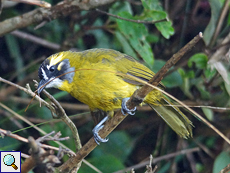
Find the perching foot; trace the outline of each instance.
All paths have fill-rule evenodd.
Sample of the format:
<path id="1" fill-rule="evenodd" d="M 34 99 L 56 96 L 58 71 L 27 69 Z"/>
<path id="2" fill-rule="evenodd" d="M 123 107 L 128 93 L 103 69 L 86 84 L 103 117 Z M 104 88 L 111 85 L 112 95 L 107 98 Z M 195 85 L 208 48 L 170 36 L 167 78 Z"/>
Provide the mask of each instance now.
<path id="1" fill-rule="evenodd" d="M 108 116 L 107 116 L 99 122 L 94 128 L 92 131 L 93 131 L 94 138 L 96 143 L 97 143 L 99 146 L 101 141 L 102 142 L 104 143 L 108 141 L 108 140 L 106 137 L 105 139 L 100 137 L 98 133 L 104 126 L 103 123 L 108 120 Z"/>
<path id="2" fill-rule="evenodd" d="M 136 106 L 135 108 L 130 110 L 131 109 L 128 109 L 126 105 L 127 101 L 131 98 L 129 97 L 125 98 L 122 100 L 122 104 L 121 107 L 122 105 L 121 111 L 124 116 L 127 114 L 132 115 L 134 115 L 136 110 Z"/>

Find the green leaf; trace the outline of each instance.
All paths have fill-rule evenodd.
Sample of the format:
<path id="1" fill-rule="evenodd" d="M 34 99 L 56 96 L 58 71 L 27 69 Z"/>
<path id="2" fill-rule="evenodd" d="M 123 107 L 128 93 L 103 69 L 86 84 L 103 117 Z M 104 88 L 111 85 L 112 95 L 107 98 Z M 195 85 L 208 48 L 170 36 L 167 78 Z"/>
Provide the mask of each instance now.
<path id="1" fill-rule="evenodd" d="M 194 77 L 194 73 L 193 71 L 185 72 L 183 69 L 179 68 L 178 71 L 180 74 L 182 78 L 183 82 L 181 86 L 181 88 L 185 95 L 191 99 L 195 99 L 194 98 L 190 90 L 191 84 L 190 85 L 190 81 L 189 79 Z"/>
<path id="2" fill-rule="evenodd" d="M 194 62 L 196 67 L 196 68 L 201 69 L 205 69 L 207 66 L 208 58 L 206 54 L 202 53 L 198 53 L 194 55 L 189 59 L 188 63 L 188 67 L 189 67 L 191 68 L 193 64 Z"/>
<path id="3" fill-rule="evenodd" d="M 179 68 L 178 71 L 182 77 L 182 78 L 186 78 L 193 79 L 195 76 L 195 74 L 193 70 L 190 70 L 186 72 L 187 71 L 185 71 L 181 68 Z"/>
<path id="4" fill-rule="evenodd" d="M 140 17 L 141 17 L 142 20 L 157 21 L 157 20 L 166 19 L 167 17 L 167 13 L 163 10 L 162 6 L 158 0 L 142 0 L 142 3 L 144 7 L 144 10 Z M 169 39 L 171 35 L 175 34 L 174 33 L 174 29 L 172 26 L 172 22 L 170 21 L 163 21 L 165 22 L 160 22 L 155 24 L 156 27 L 166 39 Z"/>
<path id="5" fill-rule="evenodd" d="M 146 38 L 149 43 L 157 43 L 159 41 L 159 37 L 157 37 L 157 36 L 153 34 L 149 34 L 149 36 L 148 34 Z"/>
<path id="6" fill-rule="evenodd" d="M 97 158 L 102 156 L 105 155 L 110 154 L 114 156 L 118 159 L 123 162 L 125 162 L 126 159 L 129 155 L 132 149 L 132 145 L 131 140 L 127 134 L 123 131 L 115 131 L 109 135 L 109 140 L 103 147 L 99 147 L 95 149 L 92 153 L 92 156 Z"/>
<path id="7" fill-rule="evenodd" d="M 178 87 L 179 86 L 183 84 L 183 81 L 181 75 L 176 71 L 174 71 L 174 72 L 167 76 L 162 80 L 163 84 L 168 88 Z"/>
<path id="8" fill-rule="evenodd" d="M 205 115 L 209 121 L 213 121 L 213 119 L 214 115 L 212 110 L 208 108 L 202 108 L 202 110 Z"/>
<path id="9" fill-rule="evenodd" d="M 157 28 L 166 39 L 169 39 L 172 34 L 173 36 L 174 32 L 174 27 L 173 29 L 172 24 L 169 20 L 168 22 L 163 22 L 157 23 L 155 24 Z"/>
<path id="10" fill-rule="evenodd" d="M 99 41 L 96 41 L 96 45 L 92 45 L 97 48 L 99 47 L 103 48 L 101 47 L 106 48 L 111 48 L 110 40 L 109 39 L 106 35 L 106 33 L 101 30 L 91 30 L 86 33 L 91 34 Z M 103 25 L 103 24 L 102 20 L 97 20 L 94 24 L 95 27 L 99 26 L 97 27 L 99 27 Z"/>
<path id="11" fill-rule="evenodd" d="M 222 6 L 220 1 L 218 0 L 209 0 L 209 3 L 211 7 L 211 18 L 209 23 L 204 32 L 204 34 L 203 38 L 206 45 L 207 46 L 209 45 L 212 37 L 215 31 L 216 25 L 219 18 L 219 16 Z"/>
<path id="12" fill-rule="evenodd" d="M 19 44 L 17 38 L 16 38 L 12 35 L 8 34 L 5 36 L 8 49 L 9 49 L 10 55 L 14 60 L 16 72 L 17 73 L 21 75 L 17 75 L 19 81 L 20 80 L 21 80 L 25 78 L 25 72 L 20 70 L 23 69 L 23 64 L 24 64 L 22 56 L 20 52 L 20 49 Z"/>
<path id="13" fill-rule="evenodd" d="M 179 72 L 177 71 L 175 71 L 169 75 L 167 75 L 167 76 L 163 78 L 162 83 L 168 88 L 176 87 L 182 85 L 183 81 L 181 76 Z M 154 64 L 151 68 L 155 73 L 160 70 L 161 66 L 162 68 L 165 63 L 165 61 L 161 60 L 155 60 Z"/>
<path id="14" fill-rule="evenodd" d="M 230 85 L 225 82 L 224 81 L 225 88 L 229 96 L 230 96 Z"/>
<path id="15" fill-rule="evenodd" d="M 146 37 L 148 34 L 148 32 L 145 26 L 142 24 L 135 23 L 117 19 L 117 22 L 119 30 L 123 35 L 129 42 L 129 43 L 136 52 L 138 52 L 145 62 L 149 65 L 153 65 L 154 60 L 153 53 L 151 47 L 147 41 L 146 42 Z M 134 19 L 134 17 L 130 14 L 129 13 L 124 11 L 124 12 L 119 13 L 119 16 L 129 19 Z"/>
<path id="16" fill-rule="evenodd" d="M 210 98 L 211 96 L 209 92 L 207 91 L 205 85 L 204 87 L 204 82 L 202 78 L 197 78 L 193 80 L 193 83 L 195 86 L 199 91 L 201 95 L 201 98 L 205 100 L 211 99 Z"/>
<path id="17" fill-rule="evenodd" d="M 0 138 L 1 147 L 1 151 L 8 151 L 15 150 L 15 149 L 20 147 L 21 144 L 22 146 L 21 142 L 18 142 L 20 141 L 9 137 L 4 137 L 6 138 Z"/>
<path id="18" fill-rule="evenodd" d="M 131 6 L 129 2 L 125 1 L 117 1 L 119 2 L 115 2 L 111 8 L 109 8 L 109 13 L 118 15 L 119 13 L 125 11 L 132 15 L 133 15 L 132 7 Z M 115 19 L 114 17 L 110 17 L 111 20 L 115 20 Z"/>
<path id="19" fill-rule="evenodd" d="M 207 68 L 206 70 L 205 68 L 204 74 L 207 79 L 212 79 L 216 74 L 216 70 L 215 69 Z"/>
<path id="20" fill-rule="evenodd" d="M 138 60 L 137 56 L 133 49 L 128 42 L 128 40 L 124 37 L 123 36 L 120 32 L 116 31 L 115 34 L 116 37 L 118 41 L 119 41 L 122 46 L 123 52 L 127 54 L 128 55 L 129 55 Z"/>
<path id="21" fill-rule="evenodd" d="M 87 160 L 89 162 L 95 167 L 101 171 L 104 172 L 114 172 L 125 168 L 125 167 L 121 162 L 121 161 L 112 155 L 111 154 L 107 154 L 99 157 L 95 157 Z M 96 171 L 95 171 L 87 165 L 83 164 L 82 163 L 81 169 L 80 167 L 79 173 L 96 173 Z"/>
<path id="22" fill-rule="evenodd" d="M 142 4 L 145 9 L 149 10 L 153 9 L 152 10 L 154 9 L 155 11 L 156 9 L 160 10 L 164 9 L 162 8 L 162 4 L 161 6 L 159 0 L 142 0 Z"/>
<path id="23" fill-rule="evenodd" d="M 109 140 L 106 144 L 102 144 L 92 151 L 91 155 L 91 159 L 87 160 L 101 171 L 104 172 L 113 172 L 126 168 L 123 164 L 127 159 L 131 152 L 133 147 L 132 144 L 130 137 L 123 131 L 115 131 L 109 135 Z M 82 173 L 86 173 L 84 172 L 91 173 L 96 173 L 92 169 L 87 166 L 83 164 L 79 172 Z"/>
<path id="24" fill-rule="evenodd" d="M 229 152 L 224 151 L 222 152 L 216 157 L 213 168 L 213 173 L 218 173 L 225 167 L 230 163 L 230 156 Z"/>

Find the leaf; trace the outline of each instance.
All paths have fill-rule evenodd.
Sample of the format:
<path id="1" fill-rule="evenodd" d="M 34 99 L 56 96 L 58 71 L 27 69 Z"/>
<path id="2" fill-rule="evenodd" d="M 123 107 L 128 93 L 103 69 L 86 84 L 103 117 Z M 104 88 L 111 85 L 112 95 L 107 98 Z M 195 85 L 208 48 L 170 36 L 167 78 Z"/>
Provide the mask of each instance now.
<path id="1" fill-rule="evenodd" d="M 230 156 L 229 152 L 224 151 L 222 152 L 216 157 L 213 168 L 213 173 L 218 173 L 225 167 L 230 163 Z"/>
<path id="2" fill-rule="evenodd" d="M 183 83 L 182 77 L 181 76 L 179 72 L 178 71 L 174 71 L 174 72 L 168 75 L 164 78 L 163 77 L 162 83 L 168 88 L 176 87 L 182 85 Z M 165 63 L 165 61 L 161 60 L 155 60 L 154 65 L 150 68 L 155 72 L 159 71 L 162 66 L 163 68 L 163 66 Z"/>
<path id="3" fill-rule="evenodd" d="M 212 69 L 208 68 L 206 70 L 205 68 L 204 74 L 207 79 L 211 79 L 215 76 L 216 72 L 216 70 L 215 69 L 211 70 Z"/>
<path id="4" fill-rule="evenodd" d="M 221 9 L 221 2 L 218 0 L 209 0 L 209 3 L 211 7 L 211 18 L 209 23 L 204 32 L 204 34 L 203 38 L 206 45 L 206 46 L 210 44 L 211 39 L 215 31 L 216 25 L 219 18 L 219 16 Z"/>
<path id="5" fill-rule="evenodd" d="M 97 158 L 107 154 L 110 154 L 114 156 L 119 160 L 122 162 L 125 162 L 127 157 L 128 157 L 132 149 L 132 145 L 131 140 L 127 134 L 123 131 L 115 131 L 109 135 L 109 140 L 103 147 L 99 147 L 95 149 L 92 153 L 92 156 Z"/>
<path id="6" fill-rule="evenodd" d="M 124 53 L 126 53 L 126 54 L 131 56 L 136 59 L 138 59 L 136 55 L 136 54 L 133 49 L 128 42 L 128 40 L 124 37 L 123 36 L 120 32 L 116 31 L 115 34 L 115 35 L 117 39 L 120 43 L 122 47 Z"/>
<path id="7" fill-rule="evenodd" d="M 125 167 L 121 162 L 121 161 L 112 155 L 111 154 L 108 154 L 100 156 L 100 158 L 96 157 L 88 159 L 88 163 L 89 162 L 95 167 L 101 171 L 104 172 L 114 172 L 118 170 L 124 169 Z M 95 171 L 87 165 L 83 164 L 82 165 L 79 171 L 77 172 L 82 173 L 95 173 Z"/>
<path id="8" fill-rule="evenodd" d="M 111 8 L 109 8 L 109 13 L 118 15 L 119 13 L 125 11 L 132 15 L 133 15 L 133 13 L 130 3 L 126 1 L 117 1 L 119 2 L 115 2 Z M 112 19 L 110 20 L 115 20 L 115 18 L 113 17 L 109 17 Z"/>
<path id="9" fill-rule="evenodd" d="M 158 0 L 142 0 L 142 3 L 144 7 L 144 10 L 140 17 L 141 17 L 142 20 L 146 20 L 146 19 L 150 20 L 155 21 L 168 18 L 167 17 L 167 13 L 163 10 L 162 6 Z M 170 21 L 163 21 L 165 22 L 160 22 L 155 24 L 156 27 L 166 39 L 169 39 L 171 35 L 175 34 L 174 33 L 174 29 L 172 26 L 172 22 Z"/>
<path id="10" fill-rule="evenodd" d="M 24 64 L 22 56 L 20 50 L 19 44 L 17 38 L 16 38 L 13 36 L 8 34 L 8 35 L 5 36 L 7 45 L 7 47 L 9 50 L 10 55 L 13 59 L 15 63 L 14 65 L 16 70 L 16 74 L 17 73 L 21 75 L 17 75 L 18 80 L 23 80 L 25 77 L 25 72 L 20 70 L 23 69 L 23 64 Z"/>
<path id="11" fill-rule="evenodd" d="M 138 52 L 145 62 L 149 65 L 153 65 L 154 59 L 151 47 L 148 42 L 147 43 L 146 37 L 148 34 L 148 32 L 145 26 L 142 24 L 135 23 L 117 19 L 117 22 L 119 30 L 123 35 L 135 51 Z M 124 12 L 119 13 L 119 16 L 130 19 L 134 19 L 134 17 L 130 14 L 129 13 L 124 11 Z"/>
<path id="12" fill-rule="evenodd" d="M 224 81 L 225 88 L 229 96 L 230 96 L 230 85 L 225 82 Z"/>
<path id="13" fill-rule="evenodd" d="M 202 110 L 205 115 L 209 121 L 213 121 L 213 119 L 214 115 L 212 110 L 208 108 L 202 108 Z"/>
<path id="14" fill-rule="evenodd" d="M 224 66 L 222 62 L 215 62 L 211 64 L 210 65 L 211 68 L 215 68 L 222 77 L 227 84 L 230 84 L 230 83 L 227 70 L 225 66 Z"/>
<path id="15" fill-rule="evenodd" d="M 201 98 L 205 100 L 207 100 L 211 98 L 211 96 L 209 92 L 207 91 L 205 85 L 204 87 L 204 82 L 202 78 L 195 78 L 193 81 L 193 85 L 198 89 L 201 95 Z"/>
<path id="16" fill-rule="evenodd" d="M 194 55 L 189 59 L 188 63 L 188 67 L 189 67 L 191 68 L 193 64 L 194 62 L 196 67 L 196 68 L 201 69 L 205 69 L 207 66 L 208 58 L 206 54 L 202 53 L 198 53 Z"/>
<path id="17" fill-rule="evenodd" d="M 194 77 L 194 72 L 192 71 L 190 71 L 186 73 L 183 69 L 179 68 L 178 71 L 180 74 L 182 78 L 183 82 L 181 86 L 181 88 L 186 96 L 190 98 L 190 99 L 194 99 L 194 98 L 190 90 L 191 84 L 190 85 L 190 81 L 189 79 Z"/>
<path id="18" fill-rule="evenodd" d="M 159 37 L 157 37 L 157 36 L 153 34 L 149 34 L 149 36 L 148 34 L 146 38 L 149 43 L 157 43 L 159 41 Z"/>

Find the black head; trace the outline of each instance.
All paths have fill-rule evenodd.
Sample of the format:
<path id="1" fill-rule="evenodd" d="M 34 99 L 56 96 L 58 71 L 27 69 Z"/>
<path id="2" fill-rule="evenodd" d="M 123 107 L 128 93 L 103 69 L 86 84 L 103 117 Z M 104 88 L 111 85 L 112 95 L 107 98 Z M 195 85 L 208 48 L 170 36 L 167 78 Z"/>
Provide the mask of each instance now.
<path id="1" fill-rule="evenodd" d="M 62 82 L 66 80 L 70 83 L 71 83 L 73 79 L 74 73 L 75 68 L 70 66 L 69 60 L 67 59 L 61 60 L 60 62 L 52 61 L 52 57 L 53 59 L 54 57 L 53 55 L 45 60 L 44 61 L 41 65 L 38 71 L 38 75 L 40 79 L 40 81 L 38 87 L 38 94 L 40 94 L 43 89 L 46 88 L 50 88 L 55 87 L 53 88 L 58 88 L 64 83 Z M 55 62 L 56 64 L 53 63 Z"/>

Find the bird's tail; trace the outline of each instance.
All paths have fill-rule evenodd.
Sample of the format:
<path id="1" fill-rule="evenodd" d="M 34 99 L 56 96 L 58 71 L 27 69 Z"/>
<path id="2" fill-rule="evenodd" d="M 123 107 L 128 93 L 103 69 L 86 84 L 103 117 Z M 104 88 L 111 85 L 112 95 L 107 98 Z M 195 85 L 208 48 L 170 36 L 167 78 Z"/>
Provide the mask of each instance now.
<path id="1" fill-rule="evenodd" d="M 146 100 L 146 102 L 151 108 L 155 110 L 160 117 L 179 135 L 180 136 L 187 139 L 187 138 L 192 137 L 192 128 L 193 126 L 191 121 L 175 106 L 173 106 L 169 100 L 163 96 L 164 97 L 157 101 L 155 100 L 152 104 L 150 100 Z"/>

